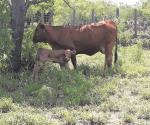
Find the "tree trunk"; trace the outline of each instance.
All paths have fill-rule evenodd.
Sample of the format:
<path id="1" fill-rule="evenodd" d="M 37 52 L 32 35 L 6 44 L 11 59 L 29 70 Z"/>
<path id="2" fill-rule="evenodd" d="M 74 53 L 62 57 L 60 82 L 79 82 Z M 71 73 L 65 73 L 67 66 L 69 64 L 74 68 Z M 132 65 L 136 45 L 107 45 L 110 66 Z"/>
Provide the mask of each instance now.
<path id="1" fill-rule="evenodd" d="M 76 11 L 77 10 L 73 9 L 72 22 L 73 27 L 76 23 Z"/>
<path id="2" fill-rule="evenodd" d="M 91 21 L 92 23 L 95 22 L 95 11 L 96 10 L 92 9 L 91 17 Z"/>
<path id="3" fill-rule="evenodd" d="M 12 34 L 12 40 L 14 44 L 14 47 L 12 51 L 11 51 L 12 56 L 10 60 L 11 62 L 11 67 L 13 71 L 19 71 L 21 67 L 21 58 L 22 42 L 24 30 L 24 22 L 26 10 L 25 5 L 25 1 L 23 0 L 11 0 L 12 4 L 11 22 Z"/>

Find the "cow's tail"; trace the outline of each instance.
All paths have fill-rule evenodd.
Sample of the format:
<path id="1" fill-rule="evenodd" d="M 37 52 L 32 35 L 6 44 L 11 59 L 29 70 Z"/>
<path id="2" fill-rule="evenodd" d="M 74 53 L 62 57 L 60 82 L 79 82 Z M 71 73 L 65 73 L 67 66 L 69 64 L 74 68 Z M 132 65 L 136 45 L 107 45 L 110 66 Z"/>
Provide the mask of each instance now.
<path id="1" fill-rule="evenodd" d="M 116 44 L 115 49 L 115 54 L 114 59 L 114 63 L 116 63 L 118 59 L 118 52 L 117 54 L 118 46 L 118 38 L 117 37 L 118 31 L 117 29 L 116 36 L 116 42 L 115 46 Z"/>

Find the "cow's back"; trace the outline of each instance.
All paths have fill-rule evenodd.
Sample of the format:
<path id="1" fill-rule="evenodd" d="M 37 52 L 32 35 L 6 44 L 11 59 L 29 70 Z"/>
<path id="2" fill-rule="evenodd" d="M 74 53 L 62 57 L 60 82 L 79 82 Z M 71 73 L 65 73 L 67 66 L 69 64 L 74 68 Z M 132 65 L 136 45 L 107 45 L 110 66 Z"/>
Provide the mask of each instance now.
<path id="1" fill-rule="evenodd" d="M 77 51 L 77 54 L 83 54 L 92 55 L 100 50 L 101 47 L 103 49 L 106 45 L 107 44 L 111 43 L 115 43 L 116 37 L 116 27 L 114 22 L 112 21 L 101 21 L 101 22 L 85 25 L 78 27 L 59 27 L 61 28 L 54 29 L 53 33 L 55 37 L 54 44 L 55 42 L 55 46 L 65 49 L 67 48 L 69 49 L 73 49 Z"/>
<path id="2" fill-rule="evenodd" d="M 113 23 L 114 22 L 108 21 L 107 22 L 103 21 L 105 22 L 100 22 L 93 24 L 85 25 L 80 28 L 80 30 L 75 30 L 75 32 L 74 33 L 70 33 L 70 35 L 72 39 L 72 41 L 75 46 L 78 53 L 92 55 L 100 50 L 100 48 L 104 48 L 106 44 L 108 44 L 114 42 L 115 42 L 116 38 L 116 28 Z"/>

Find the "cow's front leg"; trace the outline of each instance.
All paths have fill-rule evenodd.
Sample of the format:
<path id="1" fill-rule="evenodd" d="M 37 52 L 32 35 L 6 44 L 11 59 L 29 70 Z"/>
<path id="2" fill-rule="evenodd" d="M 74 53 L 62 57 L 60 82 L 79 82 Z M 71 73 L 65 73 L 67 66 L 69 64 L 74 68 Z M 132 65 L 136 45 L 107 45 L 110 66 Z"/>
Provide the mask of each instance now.
<path id="1" fill-rule="evenodd" d="M 76 55 L 75 55 L 71 57 L 71 61 L 74 67 L 75 70 L 77 67 Z"/>

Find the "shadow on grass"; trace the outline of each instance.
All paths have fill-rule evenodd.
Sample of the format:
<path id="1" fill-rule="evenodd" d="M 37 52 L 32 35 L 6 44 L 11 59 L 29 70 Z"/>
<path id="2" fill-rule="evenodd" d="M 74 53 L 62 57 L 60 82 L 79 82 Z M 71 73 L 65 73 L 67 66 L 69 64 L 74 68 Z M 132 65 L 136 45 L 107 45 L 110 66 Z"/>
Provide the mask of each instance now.
<path id="1" fill-rule="evenodd" d="M 114 78 L 115 77 L 119 77 L 121 78 L 126 77 L 126 73 L 122 70 L 122 62 L 120 61 L 110 69 L 104 70 L 104 67 L 99 65 L 93 66 L 88 65 L 84 64 L 79 65 L 77 70 L 73 70 L 61 69 L 54 65 L 47 65 L 43 67 L 43 71 L 40 72 L 39 79 L 38 81 L 33 81 L 31 77 L 32 73 L 33 72 L 24 70 L 17 74 L 7 72 L 2 74 L 0 74 L 0 96 L 3 97 L 12 97 L 14 101 L 15 102 L 26 103 L 30 105 L 37 106 L 42 106 L 46 107 L 53 106 L 84 105 L 89 104 L 94 104 L 100 103 L 101 99 L 101 92 L 97 96 L 97 92 L 96 95 L 91 97 L 90 93 L 92 93 L 94 87 L 98 85 L 99 89 L 103 86 L 107 83 L 108 83 L 106 87 L 112 88 L 110 87 L 112 86 L 109 87 L 110 83 Z M 112 84 L 116 83 L 116 81 L 115 80 Z"/>
<path id="2" fill-rule="evenodd" d="M 123 63 L 119 62 L 118 63 L 112 66 L 112 68 L 110 68 L 104 69 L 104 66 L 96 65 L 97 66 L 92 66 L 84 64 L 79 65 L 78 70 L 82 72 L 85 76 L 90 77 L 90 76 L 95 77 L 113 77 L 119 75 L 117 76 L 125 77 L 125 73 L 123 72 L 122 67 L 121 69 L 122 64 Z"/>
<path id="3" fill-rule="evenodd" d="M 91 81 L 86 78 L 82 73 L 80 70 L 68 70 L 64 69 L 60 70 L 60 69 L 54 66 L 49 68 L 47 67 L 40 73 L 39 80 L 37 81 L 33 81 L 31 77 L 32 73 L 29 71 L 23 71 L 17 74 L 12 73 L 2 74 L 0 76 L 0 91 L 1 89 L 0 96 L 3 97 L 12 97 L 14 102 L 25 103 L 29 104 L 29 105 L 46 107 L 58 105 L 62 106 L 73 105 L 80 105 L 89 104 L 88 97 L 86 97 L 86 95 L 90 90 L 92 87 Z"/>

